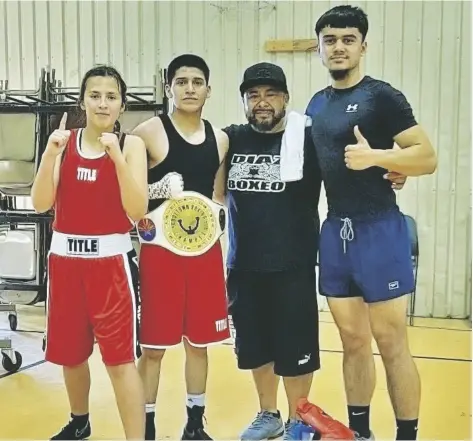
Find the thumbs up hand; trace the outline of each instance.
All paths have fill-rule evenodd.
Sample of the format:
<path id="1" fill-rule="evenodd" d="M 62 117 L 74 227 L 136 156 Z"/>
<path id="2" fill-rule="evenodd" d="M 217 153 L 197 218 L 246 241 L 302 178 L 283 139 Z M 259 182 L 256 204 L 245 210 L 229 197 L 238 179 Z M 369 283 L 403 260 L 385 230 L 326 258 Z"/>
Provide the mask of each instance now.
<path id="1" fill-rule="evenodd" d="M 67 113 L 64 113 L 59 125 L 59 128 L 54 131 L 49 137 L 45 152 L 46 155 L 54 156 L 55 157 L 62 153 L 66 146 L 70 137 L 71 131 L 66 129 Z"/>
<path id="2" fill-rule="evenodd" d="M 354 135 L 358 143 L 346 146 L 345 151 L 345 162 L 347 167 L 353 170 L 363 170 L 371 167 L 375 165 L 374 160 L 373 150 L 370 146 L 368 142 L 361 133 L 357 125 L 354 127 Z"/>

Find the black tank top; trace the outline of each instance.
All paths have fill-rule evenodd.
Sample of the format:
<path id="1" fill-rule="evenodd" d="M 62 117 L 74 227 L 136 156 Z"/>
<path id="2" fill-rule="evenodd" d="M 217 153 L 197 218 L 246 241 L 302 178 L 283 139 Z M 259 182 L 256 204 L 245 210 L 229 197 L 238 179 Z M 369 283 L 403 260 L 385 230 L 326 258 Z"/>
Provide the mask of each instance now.
<path id="1" fill-rule="evenodd" d="M 181 136 L 172 123 L 168 115 L 163 114 L 158 116 L 161 120 L 168 139 L 169 149 L 167 156 L 160 164 L 148 170 L 148 183 L 151 184 L 159 181 L 167 174 L 171 172 L 175 172 L 182 175 L 184 183 L 184 190 L 197 192 L 211 199 L 213 194 L 215 176 L 220 164 L 217 143 L 214 132 L 211 125 L 207 120 L 203 120 L 205 129 L 205 140 L 200 144 L 190 144 Z M 152 211 L 165 201 L 163 199 L 149 200 L 148 210 Z"/>

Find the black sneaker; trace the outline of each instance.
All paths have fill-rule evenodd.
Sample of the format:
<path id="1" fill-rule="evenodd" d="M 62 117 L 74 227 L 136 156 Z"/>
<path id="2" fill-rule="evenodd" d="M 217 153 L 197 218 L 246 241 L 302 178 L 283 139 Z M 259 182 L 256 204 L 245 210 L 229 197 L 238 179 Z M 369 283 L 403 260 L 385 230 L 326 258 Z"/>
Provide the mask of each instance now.
<path id="1" fill-rule="evenodd" d="M 200 406 L 194 406 L 191 408 L 187 407 L 188 420 L 182 435 L 181 440 L 213 440 L 205 431 L 203 427 L 203 423 L 204 413 L 205 408 Z"/>
<path id="2" fill-rule="evenodd" d="M 79 440 L 84 440 L 91 436 L 91 428 L 90 421 L 87 420 L 85 426 L 80 427 L 75 419 L 71 419 L 67 425 L 63 427 L 61 431 L 50 439 L 53 440 L 72 440 L 70 441 Z"/>

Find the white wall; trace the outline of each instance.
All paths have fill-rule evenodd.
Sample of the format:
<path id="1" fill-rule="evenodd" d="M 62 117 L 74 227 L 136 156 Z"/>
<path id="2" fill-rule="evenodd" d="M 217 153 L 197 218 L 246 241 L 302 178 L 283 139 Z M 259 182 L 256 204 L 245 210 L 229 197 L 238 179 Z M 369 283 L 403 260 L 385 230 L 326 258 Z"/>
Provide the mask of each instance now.
<path id="1" fill-rule="evenodd" d="M 154 74 L 168 63 L 173 56 L 186 52 L 201 54 L 210 64 L 213 93 L 204 115 L 217 125 L 244 121 L 238 90 L 244 68 L 256 62 L 266 60 L 278 63 L 285 69 L 289 81 L 293 107 L 303 111 L 313 92 L 327 85 L 328 77 L 314 53 L 266 54 L 263 43 L 269 39 L 312 38 L 315 21 L 327 9 L 342 2 L 328 1 L 228 2 L 210 1 L 127 1 L 79 1 L 42 1 L 0 2 L 0 79 L 8 79 L 10 88 L 35 88 L 41 67 L 53 67 L 66 86 L 77 86 L 83 73 L 95 63 L 112 63 L 122 71 L 129 85 L 150 85 Z M 471 304 L 470 204 L 471 122 L 470 100 L 471 46 L 470 25 L 471 7 L 469 1 L 367 1 L 351 3 L 361 5 L 369 15 L 368 54 L 366 58 L 366 73 L 391 82 L 407 95 L 421 124 L 427 129 L 439 156 L 439 169 L 433 176 L 411 179 L 399 195 L 400 206 L 418 220 L 421 250 L 416 309 L 418 315 L 442 317 L 464 317 L 470 314 Z M 326 211 L 322 203 L 321 214 Z"/>

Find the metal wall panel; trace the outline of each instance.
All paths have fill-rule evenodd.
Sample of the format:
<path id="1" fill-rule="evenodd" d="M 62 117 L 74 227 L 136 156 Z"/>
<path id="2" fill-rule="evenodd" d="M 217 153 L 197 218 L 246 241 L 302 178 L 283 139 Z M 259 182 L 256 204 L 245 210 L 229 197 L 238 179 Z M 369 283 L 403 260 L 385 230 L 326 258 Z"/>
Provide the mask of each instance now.
<path id="1" fill-rule="evenodd" d="M 292 108 L 303 111 L 313 93 L 328 84 L 328 77 L 315 53 L 293 53 L 269 54 L 264 51 L 264 42 L 269 39 L 312 38 L 316 18 L 333 5 L 348 2 L 322 1 L 245 1 L 239 2 L 217 1 L 95 1 L 2 1 L 0 7 L 0 79 L 8 79 L 10 88 L 35 88 L 41 67 L 53 67 L 66 86 L 77 86 L 83 73 L 95 63 L 112 63 L 122 72 L 130 85 L 152 84 L 153 75 L 176 55 L 187 51 L 204 56 L 211 68 L 212 95 L 203 114 L 218 126 L 244 121 L 238 87 L 244 67 L 265 59 L 280 64 L 286 71 L 290 86 Z M 441 317 L 467 317 L 471 312 L 471 253 L 469 236 L 471 218 L 470 151 L 471 138 L 470 83 L 471 66 L 470 1 L 367 1 L 357 2 L 369 15 L 370 27 L 365 68 L 370 75 L 384 79 L 404 92 L 414 108 L 416 117 L 429 133 L 439 156 L 439 169 L 434 175 L 410 180 L 399 194 L 399 202 L 403 210 L 417 218 L 421 249 L 416 310 L 418 315 Z M 321 215 L 325 215 L 324 201 L 321 205 Z"/>

